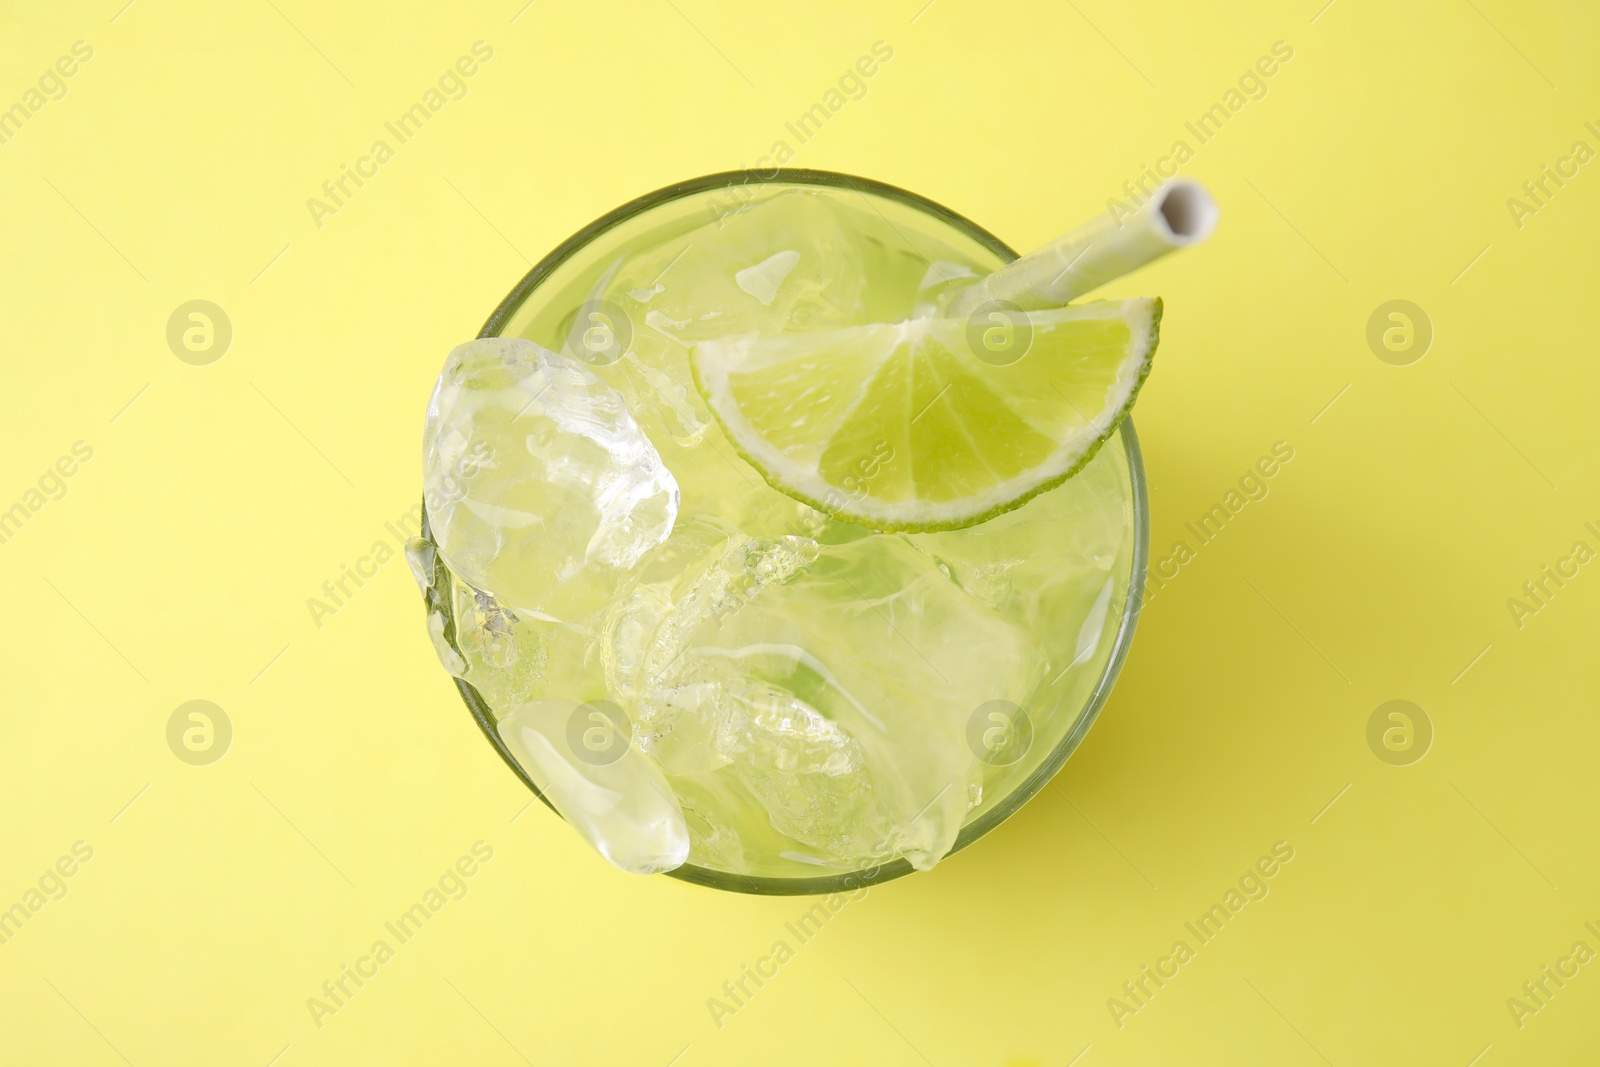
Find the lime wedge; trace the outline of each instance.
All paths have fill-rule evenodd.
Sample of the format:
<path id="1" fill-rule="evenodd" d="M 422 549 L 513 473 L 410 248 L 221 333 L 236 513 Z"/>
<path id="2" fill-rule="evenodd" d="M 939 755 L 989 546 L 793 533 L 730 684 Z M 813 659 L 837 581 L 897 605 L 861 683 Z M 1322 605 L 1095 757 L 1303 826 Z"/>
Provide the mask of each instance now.
<path id="1" fill-rule="evenodd" d="M 773 487 L 840 520 L 879 530 L 928 531 L 967 527 L 1009 510 L 1066 479 L 1089 460 L 1126 415 L 1151 367 L 1162 311 L 1160 298 L 1092 302 L 1044 311 L 1021 312 L 1013 305 L 963 318 L 929 318 L 809 334 L 736 337 L 698 343 L 690 350 L 695 383 L 736 447 Z"/>

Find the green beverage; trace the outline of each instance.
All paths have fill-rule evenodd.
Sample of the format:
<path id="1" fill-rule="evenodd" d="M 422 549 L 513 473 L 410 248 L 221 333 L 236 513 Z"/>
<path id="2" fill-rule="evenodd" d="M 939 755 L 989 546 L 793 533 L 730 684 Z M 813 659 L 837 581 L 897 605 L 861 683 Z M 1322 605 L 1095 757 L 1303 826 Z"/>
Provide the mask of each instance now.
<path id="1" fill-rule="evenodd" d="M 428 597 L 434 645 L 488 737 L 531 786 L 616 866 L 750 892 L 820 892 L 927 868 L 1003 820 L 1049 780 L 1089 727 L 1121 665 L 1138 611 L 1146 542 L 1142 471 L 1127 409 L 1148 371 L 1161 313 L 1159 300 L 1068 304 L 1073 271 L 1125 270 L 1167 249 L 1138 250 L 1134 231 L 1060 242 L 1018 262 L 998 240 L 962 218 L 901 190 L 839 175 L 795 171 L 761 183 L 728 174 L 679 185 L 623 207 L 575 236 L 529 273 L 474 340 L 451 353 L 429 406 L 425 445 L 427 529 L 408 552 Z M 1185 233 L 1176 194 L 1155 229 Z"/>

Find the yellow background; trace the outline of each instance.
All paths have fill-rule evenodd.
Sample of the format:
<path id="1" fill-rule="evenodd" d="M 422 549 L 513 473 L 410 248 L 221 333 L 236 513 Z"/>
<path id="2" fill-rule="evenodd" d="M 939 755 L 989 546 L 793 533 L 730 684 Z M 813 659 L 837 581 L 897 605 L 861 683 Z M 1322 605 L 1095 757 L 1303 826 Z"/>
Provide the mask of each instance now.
<path id="1" fill-rule="evenodd" d="M 1505 1002 L 1600 923 L 1596 700 L 1600 567 L 1590 563 L 1519 629 L 1506 602 L 1600 522 L 1593 317 L 1600 164 L 1589 163 L 1519 229 L 1505 203 L 1600 121 L 1599 20 L 1592 4 L 1446 0 L 1204 4 L 897 2 L 752 5 L 725 0 L 329 5 L 292 0 L 10 3 L 0 38 L 0 107 L 16 102 L 79 39 L 95 55 L 0 150 L 5 371 L 0 410 L 0 507 L 10 507 L 78 440 L 95 454 L 0 550 L 5 600 L 0 907 L 10 906 L 80 839 L 95 854 L 0 952 L 0 1062 L 7 1064 L 920 1064 L 1025 1067 L 1131 1064 L 1545 1064 L 1575 1062 L 1600 1036 L 1600 965 L 1590 963 L 1519 1029 Z M 1225 213 L 1215 239 L 1115 287 L 1167 298 L 1161 354 L 1136 416 L 1151 479 L 1157 557 L 1278 440 L 1296 457 L 1148 606 L 1120 683 L 1088 740 L 1051 787 L 996 833 L 939 867 L 853 901 L 719 1029 L 705 1002 L 780 939 L 809 902 L 743 897 L 613 872 L 526 794 L 479 734 L 428 646 L 416 587 L 397 558 L 318 628 L 305 605 L 417 501 L 422 406 L 443 357 L 556 242 L 617 204 L 677 179 L 752 164 L 879 39 L 895 55 L 792 161 L 874 177 L 931 196 L 1027 249 L 1099 210 L 1281 39 L 1295 54 L 1184 170 L 1213 189 Z M 1278 840 L 1296 850 L 1270 887 L 1119 1029 L 1106 1005 Z M 305 203 L 480 39 L 494 58 L 334 216 L 315 226 Z M 479 839 L 495 857 L 335 1015 L 314 1024 L 307 1002 Z M 1367 348 L 1367 317 L 1391 298 L 1422 306 L 1436 335 L 1420 362 L 1392 367 Z M 221 705 L 235 734 L 220 762 L 191 767 L 167 748 L 167 718 L 192 698 Z M 1392 698 L 1424 708 L 1436 736 L 1421 762 L 1393 767 L 1367 747 L 1367 719 Z M 224 307 L 235 335 L 220 361 L 194 367 L 167 348 L 167 317 L 192 298 Z"/>

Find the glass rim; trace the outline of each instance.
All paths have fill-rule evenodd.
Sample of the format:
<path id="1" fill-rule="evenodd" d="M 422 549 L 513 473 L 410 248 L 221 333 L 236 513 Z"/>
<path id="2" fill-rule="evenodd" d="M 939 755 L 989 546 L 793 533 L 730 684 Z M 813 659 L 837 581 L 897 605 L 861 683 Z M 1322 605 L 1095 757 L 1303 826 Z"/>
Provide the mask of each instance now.
<path id="1" fill-rule="evenodd" d="M 826 170 L 775 168 L 770 171 L 726 171 L 677 182 L 631 200 L 583 226 L 535 264 L 491 313 L 477 337 L 497 337 L 526 300 L 546 279 L 592 241 L 621 224 L 669 202 L 705 192 L 746 186 L 811 185 L 869 193 L 897 202 L 944 221 L 1009 262 L 1019 255 L 995 235 L 963 216 L 926 197 L 880 181 Z M 980 839 L 1018 811 L 1054 777 L 1079 746 L 1105 704 L 1125 662 L 1143 604 L 1149 546 L 1148 498 L 1141 451 L 1130 414 L 1118 430 L 1125 452 L 1132 493 L 1134 540 L 1132 565 L 1124 607 L 1109 658 L 1073 726 L 1039 766 L 989 811 L 963 825 L 947 858 Z M 679 880 L 716 889 L 759 895 L 819 895 L 854 891 L 902 877 L 916 870 L 906 859 L 899 859 L 839 874 L 797 878 L 745 875 L 686 863 L 664 874 Z M 501 758 L 540 801 L 559 816 L 559 812 L 515 759 L 496 730 L 487 704 L 471 684 L 460 678 L 453 679 L 474 720 Z M 447 636 L 454 637 L 453 598 L 442 597 L 448 616 Z M 435 558 L 434 587 L 447 571 L 441 558 Z M 432 539 L 424 501 L 422 535 L 429 543 Z"/>

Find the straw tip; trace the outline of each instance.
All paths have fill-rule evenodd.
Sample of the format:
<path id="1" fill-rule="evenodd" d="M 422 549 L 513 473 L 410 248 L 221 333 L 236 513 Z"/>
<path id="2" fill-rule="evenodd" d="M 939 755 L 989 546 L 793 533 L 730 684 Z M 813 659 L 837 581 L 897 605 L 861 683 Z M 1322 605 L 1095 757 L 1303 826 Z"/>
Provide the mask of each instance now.
<path id="1" fill-rule="evenodd" d="M 1197 182 L 1187 179 L 1178 179 L 1164 184 L 1151 201 L 1152 215 L 1175 246 L 1186 246 L 1205 240 L 1214 231 L 1220 216 L 1220 209 L 1207 190 Z"/>

